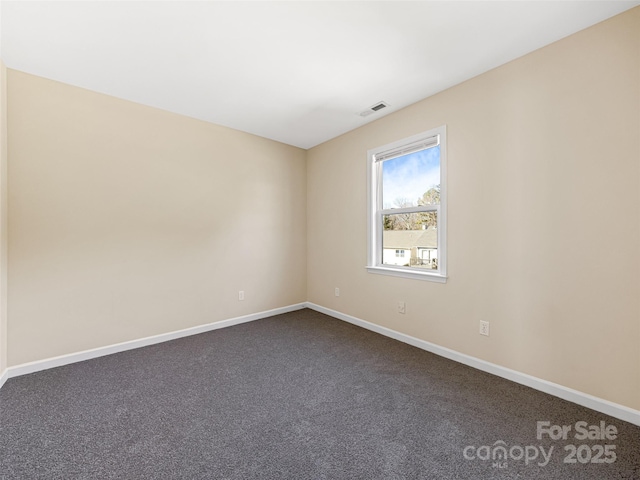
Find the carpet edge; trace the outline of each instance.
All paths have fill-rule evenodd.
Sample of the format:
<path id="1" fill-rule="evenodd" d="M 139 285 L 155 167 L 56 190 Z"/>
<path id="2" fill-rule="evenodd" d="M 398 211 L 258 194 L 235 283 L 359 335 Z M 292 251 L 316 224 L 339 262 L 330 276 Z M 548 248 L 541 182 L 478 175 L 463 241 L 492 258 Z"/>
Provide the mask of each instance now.
<path id="1" fill-rule="evenodd" d="M 394 339 L 457 362 L 529 387 L 534 389 L 628 422 L 640 426 L 640 411 L 629 407 L 576 390 L 496 364 L 423 340 L 396 331 L 335 310 L 318 305 L 311 302 L 306 302 L 306 307 L 310 309 Z"/>
<path id="2" fill-rule="evenodd" d="M 0 376 L 0 389 L 8 379 L 53 368 L 139 348 L 193 335 L 228 327 L 306 308 L 306 302 L 286 306 L 211 323 L 174 331 L 96 348 L 35 361 L 8 367 Z"/>

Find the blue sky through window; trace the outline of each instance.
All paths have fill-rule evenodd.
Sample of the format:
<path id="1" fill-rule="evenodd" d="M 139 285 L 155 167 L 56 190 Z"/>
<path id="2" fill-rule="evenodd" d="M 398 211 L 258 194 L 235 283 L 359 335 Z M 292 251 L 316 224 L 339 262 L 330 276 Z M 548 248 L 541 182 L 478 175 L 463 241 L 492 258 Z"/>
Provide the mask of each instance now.
<path id="1" fill-rule="evenodd" d="M 440 145 L 386 161 L 382 163 L 383 208 L 397 208 L 400 201 L 406 201 L 410 205 L 417 205 L 417 200 L 427 191 L 440 183 Z"/>

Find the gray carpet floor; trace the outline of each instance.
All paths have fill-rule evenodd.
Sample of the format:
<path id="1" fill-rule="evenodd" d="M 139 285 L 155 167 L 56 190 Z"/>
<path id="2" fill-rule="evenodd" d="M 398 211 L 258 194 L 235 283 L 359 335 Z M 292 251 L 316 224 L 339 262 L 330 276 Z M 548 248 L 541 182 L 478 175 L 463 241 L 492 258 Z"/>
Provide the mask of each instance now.
<path id="1" fill-rule="evenodd" d="M 7 380 L 0 392 L 0 479 L 367 479 L 640 479 L 640 427 L 633 425 L 451 361 L 310 310 L 304 310 Z M 615 440 L 575 440 L 575 423 L 582 421 L 599 426 L 601 421 L 618 429 Z M 573 426 L 566 440 L 536 439 L 537 421 Z M 498 445 L 507 447 L 507 459 L 485 460 Z"/>

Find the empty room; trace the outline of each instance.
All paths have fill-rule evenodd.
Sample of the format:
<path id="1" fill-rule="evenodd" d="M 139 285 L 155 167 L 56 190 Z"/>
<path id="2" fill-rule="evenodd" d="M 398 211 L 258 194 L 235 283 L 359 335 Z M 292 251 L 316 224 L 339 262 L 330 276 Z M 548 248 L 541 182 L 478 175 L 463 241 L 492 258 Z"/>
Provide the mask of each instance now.
<path id="1" fill-rule="evenodd" d="M 640 1 L 1 1 L 0 11 L 0 479 L 640 479 Z"/>

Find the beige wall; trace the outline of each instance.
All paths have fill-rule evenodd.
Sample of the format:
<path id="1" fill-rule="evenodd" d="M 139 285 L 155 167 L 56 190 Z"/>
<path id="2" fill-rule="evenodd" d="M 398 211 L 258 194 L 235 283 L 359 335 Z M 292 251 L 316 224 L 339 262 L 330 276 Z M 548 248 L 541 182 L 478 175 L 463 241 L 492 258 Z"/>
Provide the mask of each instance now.
<path id="1" fill-rule="evenodd" d="M 299 303 L 306 300 L 306 174 L 305 151 L 255 136 L 69 86 L 8 69 L 9 222 L 9 366 Z M 245 290 L 245 301 L 238 301 L 238 290 Z"/>
<path id="2" fill-rule="evenodd" d="M 491 362 L 640 410 L 640 139 L 640 8 L 636 8 L 310 150 L 307 159 L 308 197 L 308 300 L 327 307 Z M 448 283 L 440 284 L 366 273 L 366 150 L 442 125 L 447 124 L 449 172 Z M 479 319 L 491 321 L 490 338 L 478 334 Z M 406 315 L 395 313 L 399 300 L 406 301 Z M 341 288 L 341 297 L 334 297 L 334 287 Z"/>
<path id="3" fill-rule="evenodd" d="M 0 376 L 7 366 L 7 135 L 7 123 L 6 114 L 7 110 L 6 85 L 6 69 L 4 64 L 0 58 Z"/>

